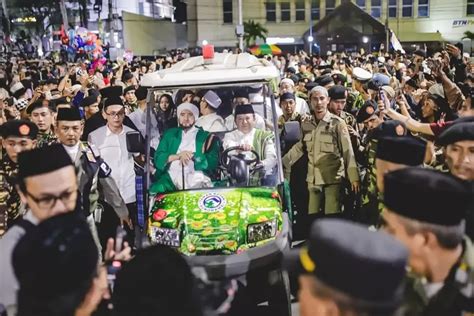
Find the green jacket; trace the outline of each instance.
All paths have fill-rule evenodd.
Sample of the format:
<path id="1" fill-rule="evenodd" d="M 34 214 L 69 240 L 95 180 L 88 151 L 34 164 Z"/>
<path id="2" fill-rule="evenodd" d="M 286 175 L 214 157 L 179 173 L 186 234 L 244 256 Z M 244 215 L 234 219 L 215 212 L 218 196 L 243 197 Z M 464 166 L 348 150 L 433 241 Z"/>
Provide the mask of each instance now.
<path id="1" fill-rule="evenodd" d="M 441 289 L 432 297 L 428 298 L 424 287 L 423 279 L 411 276 L 407 277 L 405 292 L 405 300 L 399 315 L 410 316 L 461 316 L 474 315 L 474 248 L 470 239 L 465 237 L 463 243 L 463 254 L 460 260 L 451 270 Z"/>
<path id="2" fill-rule="evenodd" d="M 181 143 L 182 135 L 182 128 L 176 127 L 167 130 L 163 135 L 154 156 L 154 165 L 156 169 L 155 181 L 150 188 L 150 194 L 169 192 L 176 189 L 168 173 L 169 165 L 168 160 L 169 156 L 176 154 Z M 218 165 L 219 153 L 219 141 L 214 141 L 214 137 L 210 133 L 198 128 L 198 132 L 196 136 L 196 148 L 202 150 L 197 150 L 194 154 L 194 169 L 207 173 L 216 169 Z"/>

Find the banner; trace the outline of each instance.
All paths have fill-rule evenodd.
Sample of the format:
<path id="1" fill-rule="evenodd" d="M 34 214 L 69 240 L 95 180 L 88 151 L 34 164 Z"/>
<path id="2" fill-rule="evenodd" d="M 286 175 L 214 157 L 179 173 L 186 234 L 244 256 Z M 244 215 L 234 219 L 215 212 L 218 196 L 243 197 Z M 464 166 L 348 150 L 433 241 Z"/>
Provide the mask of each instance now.
<path id="1" fill-rule="evenodd" d="M 390 41 L 391 44 L 395 51 L 401 51 L 404 55 L 405 53 L 405 52 L 400 42 L 393 31 L 390 29 L 391 34 Z"/>

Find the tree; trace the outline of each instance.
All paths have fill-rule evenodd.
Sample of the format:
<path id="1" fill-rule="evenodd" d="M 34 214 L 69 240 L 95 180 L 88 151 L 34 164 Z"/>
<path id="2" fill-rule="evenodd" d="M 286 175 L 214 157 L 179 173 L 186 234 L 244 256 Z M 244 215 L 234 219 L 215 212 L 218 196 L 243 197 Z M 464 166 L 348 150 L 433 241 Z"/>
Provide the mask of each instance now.
<path id="1" fill-rule="evenodd" d="M 256 40 L 259 38 L 263 39 L 265 41 L 268 34 L 268 29 L 267 29 L 260 23 L 253 20 L 248 20 L 250 21 L 244 22 L 244 33 L 243 37 L 247 47 L 251 46 L 251 45 L 255 44 Z"/>
<path id="2" fill-rule="evenodd" d="M 464 33 L 464 37 L 461 38 L 464 39 L 470 39 L 471 41 L 474 40 L 474 32 L 469 31 L 465 31 Z"/>

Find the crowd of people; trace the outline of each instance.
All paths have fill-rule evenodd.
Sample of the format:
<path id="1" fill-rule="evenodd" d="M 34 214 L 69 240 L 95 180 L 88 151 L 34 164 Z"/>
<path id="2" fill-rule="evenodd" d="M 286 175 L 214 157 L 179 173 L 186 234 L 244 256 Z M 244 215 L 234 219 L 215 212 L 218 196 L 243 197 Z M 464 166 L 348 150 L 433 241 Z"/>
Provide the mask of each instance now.
<path id="1" fill-rule="evenodd" d="M 273 92 L 258 86 L 230 89 L 165 91 L 151 94 L 155 104 L 147 129 L 148 89 L 140 85 L 143 75 L 165 69 L 186 56 L 126 61 L 119 59 L 95 66 L 83 59 L 73 63 L 26 59 L 20 55 L 7 57 L 0 67 L 0 123 L 1 137 L 0 194 L 0 302 L 8 315 L 88 315 L 113 312 L 118 315 L 193 315 L 234 313 L 228 297 L 238 296 L 230 285 L 212 298 L 224 304 L 212 309 L 206 308 L 203 280 L 196 279 L 186 261 L 170 247 L 154 246 L 134 252 L 143 242 L 137 229 L 143 228 L 146 217 L 143 188 L 144 155 L 127 150 L 127 133 L 135 131 L 148 140 L 153 154 L 153 180 L 149 194 L 212 186 L 222 151 L 254 152 L 262 159 L 254 168 L 263 176 L 251 185 L 273 185 L 279 160 L 274 131 L 284 133 L 289 122 L 298 122 L 300 139 L 281 148 L 283 173 L 290 184 L 293 208 L 298 212 L 295 233 L 308 240 L 303 246 L 284 255 L 283 266 L 297 282 L 301 315 L 465 315 L 474 312 L 474 250 L 470 237 L 474 236 L 473 196 L 474 166 L 474 61 L 456 45 L 447 44 L 445 50 L 434 52 L 419 50 L 412 52 L 343 53 L 309 56 L 304 53 L 265 57 L 279 70 L 281 77 L 271 83 Z M 276 99 L 277 122 L 271 121 L 271 113 L 257 111 L 264 98 Z M 116 228 L 124 227 L 128 234 L 123 243 Z"/>

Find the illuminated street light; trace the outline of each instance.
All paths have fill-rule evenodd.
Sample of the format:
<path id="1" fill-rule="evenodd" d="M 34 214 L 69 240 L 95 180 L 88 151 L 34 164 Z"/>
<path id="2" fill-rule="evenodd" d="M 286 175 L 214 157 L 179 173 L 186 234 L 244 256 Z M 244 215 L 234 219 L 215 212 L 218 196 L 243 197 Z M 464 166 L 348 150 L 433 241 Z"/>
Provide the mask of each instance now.
<path id="1" fill-rule="evenodd" d="M 310 37 L 309 35 L 307 39 L 308 41 L 309 42 L 313 42 L 314 41 L 314 37 L 310 35 Z"/>
<path id="2" fill-rule="evenodd" d="M 208 45 L 208 41 L 207 40 L 203 40 L 202 42 L 202 46 L 204 46 Z"/>
<path id="3" fill-rule="evenodd" d="M 369 42 L 369 38 L 367 36 L 363 36 L 362 39 L 363 43 L 368 43 Z"/>

